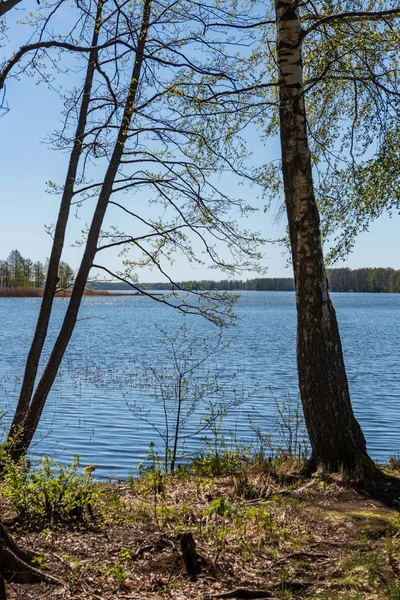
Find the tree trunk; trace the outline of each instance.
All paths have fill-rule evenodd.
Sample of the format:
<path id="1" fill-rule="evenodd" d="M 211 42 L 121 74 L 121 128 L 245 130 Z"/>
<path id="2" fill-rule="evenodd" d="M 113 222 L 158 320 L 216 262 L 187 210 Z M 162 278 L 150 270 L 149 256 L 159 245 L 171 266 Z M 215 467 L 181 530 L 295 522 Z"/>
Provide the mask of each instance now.
<path id="1" fill-rule="evenodd" d="M 0 524 L 0 600 L 6 600 L 6 594 L 5 581 L 11 581 L 15 583 L 30 584 L 45 582 L 55 584 L 61 583 L 56 579 L 43 573 L 31 565 L 34 555 L 19 548 L 9 536 L 2 524 Z"/>
<path id="2" fill-rule="evenodd" d="M 17 406 L 8 437 L 10 446 L 18 445 L 18 438 L 22 433 L 22 426 L 31 401 L 41 355 L 46 337 L 51 314 L 54 297 L 59 279 L 58 273 L 70 211 L 71 204 L 74 194 L 74 189 L 85 133 L 86 123 L 98 53 L 97 49 L 102 12 L 103 2 L 99 1 L 97 8 L 96 18 L 92 40 L 92 48 L 89 58 L 81 105 L 73 147 L 71 154 L 55 230 L 41 306 L 31 347 L 27 358 L 23 380 Z"/>
<path id="3" fill-rule="evenodd" d="M 115 178 L 118 172 L 128 134 L 141 73 L 150 15 L 151 0 L 144 0 L 143 15 L 129 88 L 120 127 L 115 144 L 99 195 L 98 201 L 95 209 L 82 259 L 62 326 L 44 371 L 20 427 L 20 433 L 10 451 L 11 457 L 15 460 L 26 454 L 35 432 L 52 385 L 74 329 L 88 276 L 97 250 L 97 246 L 101 228 L 112 192 Z"/>
<path id="4" fill-rule="evenodd" d="M 367 454 L 365 438 L 352 410 L 336 315 L 328 293 L 328 284 L 324 264 L 319 222 L 319 215 L 314 194 L 310 153 L 307 137 L 302 65 L 302 32 L 297 0 L 276 0 L 277 33 L 277 56 L 279 75 L 280 124 L 283 180 L 295 282 L 297 313 L 297 359 L 300 391 L 304 414 L 312 448 L 311 467 L 321 466 L 334 471 L 343 468 L 353 471 L 361 466 L 370 471 L 375 467 Z"/>
<path id="5" fill-rule="evenodd" d="M 21 1 L 22 0 L 4 0 L 0 2 L 0 18 L 13 8 L 18 5 Z"/>

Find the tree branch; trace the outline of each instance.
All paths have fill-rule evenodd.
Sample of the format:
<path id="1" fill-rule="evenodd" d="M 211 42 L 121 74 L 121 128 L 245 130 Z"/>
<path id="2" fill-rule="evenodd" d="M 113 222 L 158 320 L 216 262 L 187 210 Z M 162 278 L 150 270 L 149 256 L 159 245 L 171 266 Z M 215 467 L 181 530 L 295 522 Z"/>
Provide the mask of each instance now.
<path id="1" fill-rule="evenodd" d="M 307 17 L 307 20 L 317 20 L 312 25 L 303 31 L 303 38 L 310 33 L 322 25 L 330 24 L 338 20 L 350 20 L 351 22 L 362 21 L 375 21 L 383 19 L 400 17 L 400 7 L 398 8 L 389 10 L 372 12 L 366 11 L 367 12 L 361 11 L 345 12 L 320 18 L 318 15 Z"/>
<path id="2" fill-rule="evenodd" d="M 50 48 L 58 48 L 76 52 L 82 52 L 89 53 L 94 48 L 90 47 L 78 46 L 65 42 L 52 40 L 45 42 L 39 42 L 21 47 L 19 51 L 15 53 L 0 72 L 0 89 L 3 88 L 5 79 L 11 70 L 21 59 L 24 55 L 31 51 Z M 97 50 L 99 50 L 110 47 L 117 44 L 118 40 L 113 40 L 97 47 Z M 0 4 L 0 17 L 1 15 L 1 10 L 2 4 Z"/>

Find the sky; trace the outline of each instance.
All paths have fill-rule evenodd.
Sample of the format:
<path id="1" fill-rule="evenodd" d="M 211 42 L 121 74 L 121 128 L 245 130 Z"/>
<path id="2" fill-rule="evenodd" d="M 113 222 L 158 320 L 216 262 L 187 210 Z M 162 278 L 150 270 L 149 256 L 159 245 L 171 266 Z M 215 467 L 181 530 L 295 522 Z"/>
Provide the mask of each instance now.
<path id="1" fill-rule="evenodd" d="M 19 81 L 9 80 L 6 86 L 6 101 L 9 110 L 0 116 L 0 163 L 1 167 L 0 188 L 1 217 L 0 222 L 0 259 L 6 258 L 11 250 L 17 248 L 23 255 L 34 260 L 44 260 L 50 253 L 51 239 L 44 229 L 55 222 L 58 209 L 59 197 L 46 193 L 46 182 L 50 180 L 60 183 L 64 180 L 68 154 L 50 149 L 45 138 L 62 125 L 61 111 L 63 107 L 59 97 L 44 84 L 37 85 L 33 79 L 23 77 Z M 384 215 L 372 224 L 370 231 L 359 235 L 354 250 L 345 262 L 338 263 L 334 266 L 347 266 L 353 269 L 363 267 L 389 267 L 400 269 L 400 217 Z M 260 210 L 243 225 L 247 228 L 259 231 L 264 238 L 275 239 L 282 237 L 285 231 L 285 219 L 276 220 L 276 207 L 267 212 L 262 211 L 263 203 L 257 198 L 258 190 L 246 187 L 243 191 L 250 203 L 258 206 Z M 73 216 L 69 225 L 63 257 L 74 269 L 78 267 L 81 250 L 74 244 L 80 237 L 80 233 L 89 218 L 89 211 L 84 207 L 77 216 Z M 267 268 L 266 277 L 290 277 L 292 273 L 285 250 L 278 245 L 267 244 L 262 250 L 264 254 L 263 266 Z M 191 268 L 178 256 L 171 271 L 174 280 L 224 279 L 226 274 L 203 267 Z M 249 140 L 249 150 L 259 159 L 265 152 L 265 163 L 272 158 L 271 150 L 275 152 L 277 148 L 265 149 L 253 133 Z M 161 279 L 159 273 L 143 271 L 140 276 L 141 281 L 157 281 Z M 121 261 L 116 254 L 108 258 L 110 267 L 118 269 Z M 244 279 L 258 276 L 248 271 L 239 276 Z M 0 51 L 3 58 L 9 55 L 7 44 Z M 22 36 L 23 29 L 19 28 L 18 35 Z"/>

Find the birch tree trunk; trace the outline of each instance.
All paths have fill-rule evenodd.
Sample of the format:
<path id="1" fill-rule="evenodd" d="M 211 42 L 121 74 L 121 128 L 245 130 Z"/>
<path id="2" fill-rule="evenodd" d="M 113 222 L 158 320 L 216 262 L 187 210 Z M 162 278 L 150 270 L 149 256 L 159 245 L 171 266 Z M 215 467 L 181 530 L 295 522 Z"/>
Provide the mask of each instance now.
<path id="1" fill-rule="evenodd" d="M 279 74 L 280 128 L 284 190 L 294 271 L 297 312 L 297 359 L 300 391 L 305 418 L 312 449 L 312 454 L 310 466 L 314 469 L 321 466 L 335 471 L 342 467 L 353 471 L 360 467 L 371 472 L 375 466 L 367 454 L 365 438 L 352 410 L 336 315 L 329 296 L 327 278 L 324 266 L 318 211 L 314 195 L 311 162 L 307 135 L 302 63 L 302 31 L 297 0 L 276 0 L 277 37 L 277 58 Z"/>

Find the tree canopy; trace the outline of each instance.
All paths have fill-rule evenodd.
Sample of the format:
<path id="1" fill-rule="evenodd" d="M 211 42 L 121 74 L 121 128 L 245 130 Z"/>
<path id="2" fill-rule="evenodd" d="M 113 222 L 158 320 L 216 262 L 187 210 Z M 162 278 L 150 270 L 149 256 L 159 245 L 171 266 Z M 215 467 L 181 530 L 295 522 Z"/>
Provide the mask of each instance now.
<path id="1" fill-rule="evenodd" d="M 9 255 L 6 260 L 0 260 L 0 289 L 25 288 L 41 288 L 46 280 L 47 268 L 47 262 L 33 261 L 29 258 L 24 258 L 16 248 Z M 58 274 L 59 280 L 58 284 L 60 288 L 68 288 L 73 282 L 74 272 L 68 263 L 61 261 L 58 268 Z"/>

